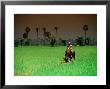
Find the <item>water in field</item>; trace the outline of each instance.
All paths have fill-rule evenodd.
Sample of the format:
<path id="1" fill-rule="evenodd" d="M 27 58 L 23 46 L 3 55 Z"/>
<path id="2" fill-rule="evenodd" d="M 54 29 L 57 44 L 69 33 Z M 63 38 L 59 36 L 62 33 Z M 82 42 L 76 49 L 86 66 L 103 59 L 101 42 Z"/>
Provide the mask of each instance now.
<path id="1" fill-rule="evenodd" d="M 64 46 L 51 47 L 47 46 L 22 46 L 20 47 L 15 47 L 14 50 L 14 75 L 17 76 L 96 76 L 97 74 L 97 50 L 96 46 L 82 46 L 76 47 L 75 45 L 74 49 L 76 54 L 76 58 L 74 62 L 70 63 L 61 63 L 61 62 L 63 59 L 65 53 L 66 47 Z"/>

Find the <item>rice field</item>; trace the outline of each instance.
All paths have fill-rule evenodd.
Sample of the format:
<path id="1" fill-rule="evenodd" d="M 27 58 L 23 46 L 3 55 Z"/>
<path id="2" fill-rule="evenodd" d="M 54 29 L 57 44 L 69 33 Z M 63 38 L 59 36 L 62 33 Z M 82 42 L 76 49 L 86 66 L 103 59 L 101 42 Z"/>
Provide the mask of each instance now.
<path id="1" fill-rule="evenodd" d="M 74 62 L 68 63 L 61 63 L 61 62 L 63 59 L 65 52 L 66 47 L 64 46 L 48 47 L 50 46 L 21 46 L 17 47 L 14 47 L 14 75 L 17 76 L 96 76 L 97 74 L 97 47 L 95 46 L 78 46 L 80 47 L 75 46 L 74 49 L 76 53 L 76 58 Z"/>

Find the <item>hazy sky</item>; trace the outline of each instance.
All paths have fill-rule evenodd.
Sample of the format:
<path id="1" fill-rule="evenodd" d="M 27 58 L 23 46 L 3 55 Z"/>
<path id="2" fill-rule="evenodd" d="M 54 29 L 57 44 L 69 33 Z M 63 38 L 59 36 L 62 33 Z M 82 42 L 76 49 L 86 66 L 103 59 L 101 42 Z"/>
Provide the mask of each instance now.
<path id="1" fill-rule="evenodd" d="M 15 14 L 14 18 L 14 22 L 15 30 L 14 28 L 15 34 L 15 39 L 18 38 L 22 38 L 22 35 L 25 31 L 26 26 L 29 26 L 31 30 L 29 34 L 29 38 L 34 39 L 36 39 L 37 36 L 36 31 L 36 27 L 40 28 L 39 31 L 39 37 L 42 38 L 43 38 L 43 32 L 42 28 L 44 27 L 47 29 L 45 30 L 51 33 L 51 34 L 55 36 L 55 31 L 54 27 L 57 26 L 58 28 L 58 38 L 68 39 L 73 38 L 73 39 L 77 37 L 78 36 L 84 36 L 83 25 L 87 24 L 88 26 L 87 37 L 95 37 L 96 39 L 97 33 L 97 15 L 95 14 L 78 14 L 80 15 L 76 14 Z"/>

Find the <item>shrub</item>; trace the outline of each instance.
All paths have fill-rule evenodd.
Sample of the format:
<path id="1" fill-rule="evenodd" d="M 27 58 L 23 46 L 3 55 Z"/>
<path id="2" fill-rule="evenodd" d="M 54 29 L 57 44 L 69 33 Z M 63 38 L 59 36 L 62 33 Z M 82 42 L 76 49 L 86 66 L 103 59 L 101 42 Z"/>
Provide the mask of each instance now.
<path id="1" fill-rule="evenodd" d="M 84 41 L 83 37 L 79 37 L 76 39 L 77 45 L 83 46 L 84 45 Z"/>

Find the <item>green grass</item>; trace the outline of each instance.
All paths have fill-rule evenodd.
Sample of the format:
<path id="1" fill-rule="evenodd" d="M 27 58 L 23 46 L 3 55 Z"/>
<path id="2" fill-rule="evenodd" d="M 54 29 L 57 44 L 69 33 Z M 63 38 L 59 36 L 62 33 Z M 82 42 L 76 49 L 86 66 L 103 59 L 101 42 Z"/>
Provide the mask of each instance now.
<path id="1" fill-rule="evenodd" d="M 15 47 L 14 50 L 14 75 L 17 76 L 96 76 L 97 74 L 97 47 L 95 46 L 84 46 L 74 47 L 76 54 L 76 60 L 72 63 L 65 63 L 61 64 L 61 60 L 63 59 L 66 47 L 64 46 L 53 47 L 43 46 L 26 46 L 22 47 Z"/>

